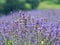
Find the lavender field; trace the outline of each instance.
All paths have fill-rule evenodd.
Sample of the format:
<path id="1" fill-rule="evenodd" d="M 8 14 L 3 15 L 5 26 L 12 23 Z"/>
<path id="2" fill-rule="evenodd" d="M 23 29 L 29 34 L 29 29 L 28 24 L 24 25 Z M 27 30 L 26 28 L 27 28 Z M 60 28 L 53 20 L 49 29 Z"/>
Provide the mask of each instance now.
<path id="1" fill-rule="evenodd" d="M 10 16 L 4 16 L 0 17 L 0 45 L 60 45 L 60 10 L 56 10 L 50 9 L 52 10 L 40 10 L 26 11 L 22 11 L 12 12 L 8 15 Z"/>

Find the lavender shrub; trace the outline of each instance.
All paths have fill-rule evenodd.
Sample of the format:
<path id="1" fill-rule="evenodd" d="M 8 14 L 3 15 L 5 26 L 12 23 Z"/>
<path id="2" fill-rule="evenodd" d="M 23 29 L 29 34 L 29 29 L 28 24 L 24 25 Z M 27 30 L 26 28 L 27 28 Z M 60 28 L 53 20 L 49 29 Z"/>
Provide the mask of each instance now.
<path id="1" fill-rule="evenodd" d="M 31 17 L 31 13 L 29 14 L 28 15 L 29 11 L 28 13 L 23 11 L 19 11 L 14 13 L 11 12 L 9 15 L 9 16 L 4 17 L 0 18 L 0 45 L 60 45 L 60 20 L 58 20 L 55 22 L 49 22 L 49 19 L 47 18 L 38 18 L 39 16 L 36 18 L 35 19 L 32 15 Z M 54 11 L 53 13 L 55 13 Z M 33 15 L 34 15 L 34 14 L 33 13 Z"/>

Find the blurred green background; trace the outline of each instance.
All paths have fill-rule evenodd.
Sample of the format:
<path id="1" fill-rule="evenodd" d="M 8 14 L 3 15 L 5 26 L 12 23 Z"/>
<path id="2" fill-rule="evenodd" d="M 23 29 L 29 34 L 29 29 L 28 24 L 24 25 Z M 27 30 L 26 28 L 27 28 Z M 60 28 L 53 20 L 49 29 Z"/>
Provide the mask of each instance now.
<path id="1" fill-rule="evenodd" d="M 0 15 L 3 14 L 7 14 L 11 11 L 24 10 L 30 10 L 39 9 L 37 10 L 42 9 L 51 9 L 49 8 L 56 9 L 60 9 L 60 0 L 0 0 Z"/>

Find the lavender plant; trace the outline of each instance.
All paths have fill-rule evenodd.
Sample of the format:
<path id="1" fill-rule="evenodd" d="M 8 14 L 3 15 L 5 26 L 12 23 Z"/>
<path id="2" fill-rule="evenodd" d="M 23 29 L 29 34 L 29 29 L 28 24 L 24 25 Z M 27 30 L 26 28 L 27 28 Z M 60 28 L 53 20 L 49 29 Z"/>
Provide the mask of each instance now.
<path id="1" fill-rule="evenodd" d="M 55 22 L 48 22 L 51 21 L 47 18 L 39 18 L 33 17 L 34 13 L 33 15 L 29 14 L 28 13 L 30 12 L 19 11 L 14 13 L 12 13 L 11 11 L 10 16 L 0 18 L 0 45 L 60 45 L 60 20 L 58 20 Z M 54 11 L 53 13 L 55 14 Z M 44 11 L 43 10 L 43 12 L 44 12 Z M 46 12 L 45 11 L 45 13 L 46 13 Z M 3 18 L 4 18 L 4 19 L 3 20 Z M 3 38 L 3 39 L 2 40 L 2 38 Z"/>

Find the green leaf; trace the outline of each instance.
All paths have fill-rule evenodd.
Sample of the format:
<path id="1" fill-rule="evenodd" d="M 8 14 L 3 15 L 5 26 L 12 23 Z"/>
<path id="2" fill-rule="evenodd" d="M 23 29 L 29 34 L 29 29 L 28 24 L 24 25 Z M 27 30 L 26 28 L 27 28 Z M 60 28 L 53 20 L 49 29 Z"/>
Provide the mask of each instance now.
<path id="1" fill-rule="evenodd" d="M 7 44 L 9 45 L 13 45 L 11 40 L 7 40 Z"/>

